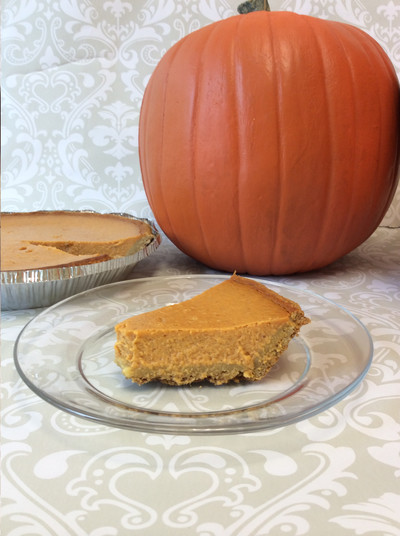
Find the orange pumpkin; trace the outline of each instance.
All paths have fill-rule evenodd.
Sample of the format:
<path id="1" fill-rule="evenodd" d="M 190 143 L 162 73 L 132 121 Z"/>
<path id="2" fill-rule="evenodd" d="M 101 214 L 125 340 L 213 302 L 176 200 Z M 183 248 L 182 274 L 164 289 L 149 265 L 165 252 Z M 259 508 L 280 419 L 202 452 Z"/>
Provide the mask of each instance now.
<path id="1" fill-rule="evenodd" d="M 380 223 L 393 197 L 398 180 L 400 116 L 399 107 L 399 84 L 392 64 L 377 42 L 361 30 L 346 24 L 287 12 L 254 12 L 213 23 L 181 39 L 162 58 L 150 79 L 143 98 L 139 129 L 139 154 L 146 195 L 158 224 L 175 245 L 188 255 L 216 269 L 260 275 L 293 273 L 320 268 L 349 252 L 366 240 Z"/>

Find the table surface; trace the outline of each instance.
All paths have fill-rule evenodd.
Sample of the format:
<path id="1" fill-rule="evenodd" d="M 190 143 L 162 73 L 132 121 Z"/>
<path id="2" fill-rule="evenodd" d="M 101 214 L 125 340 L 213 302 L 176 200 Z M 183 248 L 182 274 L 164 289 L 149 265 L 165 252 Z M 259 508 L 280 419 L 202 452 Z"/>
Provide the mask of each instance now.
<path id="1" fill-rule="evenodd" d="M 315 292 L 347 308 L 368 328 L 374 343 L 373 361 L 363 381 L 342 401 L 313 417 L 281 428 L 229 435 L 167 435 L 118 429 L 79 418 L 54 407 L 35 395 L 18 376 L 13 360 L 14 343 L 20 331 L 40 310 L 2 312 L 2 527 L 4 535 L 110 536 L 137 533 L 144 536 L 167 535 L 316 535 L 400 535 L 400 230 L 381 227 L 365 243 L 350 254 L 322 270 L 293 276 L 264 278 Z M 215 273 L 185 256 L 165 239 L 156 253 L 135 266 L 131 278 L 185 274 Z"/>

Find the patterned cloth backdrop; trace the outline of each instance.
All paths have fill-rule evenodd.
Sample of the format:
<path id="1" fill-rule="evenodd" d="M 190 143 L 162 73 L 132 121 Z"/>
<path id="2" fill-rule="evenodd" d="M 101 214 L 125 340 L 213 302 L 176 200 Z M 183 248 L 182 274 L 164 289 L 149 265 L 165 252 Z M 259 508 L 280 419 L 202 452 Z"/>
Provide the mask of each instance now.
<path id="1" fill-rule="evenodd" d="M 2 114 L 2 209 L 11 211 L 49 209 L 92 209 L 100 211 L 127 211 L 143 217 L 151 217 L 141 180 L 138 153 L 138 119 L 143 92 L 150 75 L 162 55 L 178 39 L 202 26 L 236 13 L 237 0 L 155 0 L 129 1 L 111 0 L 106 2 L 69 0 L 4 0 L 2 12 Z M 392 0 L 270 0 L 271 9 L 293 10 L 300 13 L 347 22 L 363 29 L 375 38 L 388 53 L 399 74 L 400 70 L 400 2 Z M 400 188 L 382 224 L 390 226 L 400 226 Z"/>

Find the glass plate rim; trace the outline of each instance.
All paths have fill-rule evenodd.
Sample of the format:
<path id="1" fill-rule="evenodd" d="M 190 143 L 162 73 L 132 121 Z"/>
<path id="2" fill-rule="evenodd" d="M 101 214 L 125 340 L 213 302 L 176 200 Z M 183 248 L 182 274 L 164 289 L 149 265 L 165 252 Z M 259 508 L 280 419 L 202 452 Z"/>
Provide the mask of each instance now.
<path id="1" fill-rule="evenodd" d="M 374 349 L 372 336 L 363 322 L 346 307 L 309 289 L 301 288 L 261 277 L 245 275 L 245 277 L 258 281 L 266 285 L 303 293 L 321 300 L 339 309 L 352 319 L 362 331 L 367 340 L 368 354 L 364 368 L 354 380 L 331 396 L 305 411 L 301 410 L 285 416 L 268 417 L 268 419 L 240 423 L 203 426 L 194 421 L 202 420 L 201 415 L 194 418 L 186 417 L 191 422 L 167 423 L 155 421 L 130 421 L 116 417 L 110 419 L 86 408 L 80 409 L 69 406 L 36 386 L 26 375 L 18 359 L 18 347 L 21 340 L 32 323 L 52 310 L 90 293 L 95 293 L 107 288 L 142 282 L 156 283 L 161 281 L 191 279 L 218 279 L 222 281 L 231 277 L 229 274 L 178 274 L 141 277 L 110 283 L 102 286 L 89 289 L 64 299 L 39 312 L 25 325 L 16 338 L 13 354 L 14 362 L 19 375 L 26 385 L 38 396 L 47 403 L 72 415 L 103 425 L 126 430 L 180 435 L 212 435 L 242 433 L 249 433 L 278 428 L 290 425 L 314 416 L 328 409 L 342 400 L 361 383 L 368 371 L 372 362 Z M 259 407 L 249 407 L 249 412 L 257 411 Z M 163 415 L 162 412 L 151 411 L 154 416 Z"/>

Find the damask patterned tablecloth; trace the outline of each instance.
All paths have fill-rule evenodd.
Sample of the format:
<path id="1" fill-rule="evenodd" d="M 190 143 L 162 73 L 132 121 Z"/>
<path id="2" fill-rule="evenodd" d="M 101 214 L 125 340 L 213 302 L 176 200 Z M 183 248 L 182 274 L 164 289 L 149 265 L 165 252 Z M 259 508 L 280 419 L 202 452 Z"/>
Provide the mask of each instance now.
<path id="1" fill-rule="evenodd" d="M 29 310 L 2 312 L 2 532 L 3 536 L 40 535 L 75 536 L 152 535 L 252 535 L 342 535 L 365 534 L 369 536 L 400 535 L 400 229 L 381 228 L 357 250 L 323 270 L 287 277 L 266 278 L 294 287 L 313 291 L 347 308 L 368 328 L 374 343 L 373 362 L 363 381 L 342 401 L 313 417 L 285 427 L 248 433 L 220 435 L 179 435 L 137 432 L 110 427 L 79 418 L 54 407 L 35 395 L 19 377 L 13 362 L 13 345 L 20 331 L 39 311 Z M 132 279 L 161 275 L 204 273 L 211 271 L 185 256 L 165 239 L 158 251 L 135 267 Z"/>

